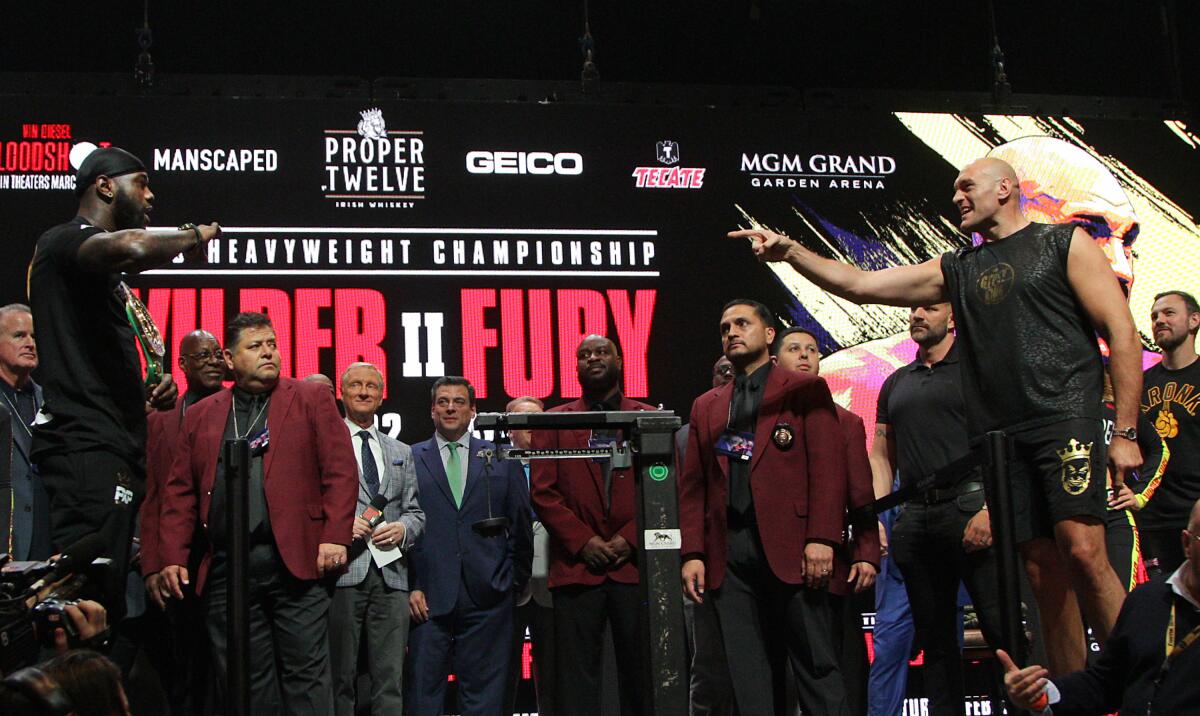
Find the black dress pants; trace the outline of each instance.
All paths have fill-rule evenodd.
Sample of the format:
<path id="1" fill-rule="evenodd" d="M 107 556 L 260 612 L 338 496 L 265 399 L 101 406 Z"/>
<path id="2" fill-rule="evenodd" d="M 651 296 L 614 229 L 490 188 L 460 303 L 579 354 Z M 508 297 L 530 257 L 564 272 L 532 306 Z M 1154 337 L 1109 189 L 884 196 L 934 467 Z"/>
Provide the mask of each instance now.
<path id="1" fill-rule="evenodd" d="M 709 592 L 715 606 L 723 636 L 738 713 L 742 716 L 782 715 L 791 713 L 786 702 L 786 663 L 790 661 L 801 707 L 806 716 L 848 716 L 845 688 L 835 648 L 835 628 L 827 591 L 781 582 L 768 565 L 755 525 L 728 531 L 728 563 L 722 586 Z"/>
<path id="2" fill-rule="evenodd" d="M 297 579 L 288 572 L 274 544 L 258 544 L 251 547 L 249 563 L 249 606 L 251 711 L 256 716 L 330 716 L 332 695 L 327 626 L 332 586 L 323 582 Z M 223 703 L 226 684 L 228 565 L 223 553 L 218 553 L 212 561 L 204 596 L 207 612 L 207 623 L 220 702 Z"/>
<path id="3" fill-rule="evenodd" d="M 43 458 L 38 467 L 50 500 L 51 538 L 53 549 L 57 554 L 87 535 L 100 534 L 109 547 L 103 556 L 113 559 L 104 588 L 108 622 L 114 624 L 122 619 L 125 613 L 125 594 L 135 519 L 145 492 L 145 479 L 142 471 L 127 460 L 111 452 L 96 450 L 53 455 Z"/>
<path id="4" fill-rule="evenodd" d="M 616 657 L 621 716 L 641 716 L 646 710 L 645 661 L 647 657 L 644 636 L 641 632 L 640 619 L 644 608 L 637 584 L 621 584 L 609 580 L 597 586 L 574 585 L 552 588 L 554 609 L 555 707 L 559 716 L 595 716 L 600 714 L 605 627 L 607 621 L 611 626 Z"/>
<path id="5" fill-rule="evenodd" d="M 979 618 L 982 631 L 989 645 L 1000 645 L 1000 609 L 995 548 L 966 553 L 962 545 L 963 534 L 968 522 L 982 506 L 984 493 L 978 490 L 947 501 L 929 504 L 914 501 L 906 502 L 893 528 L 889 552 L 903 573 L 918 641 L 925 650 L 924 682 L 931 716 L 961 716 L 964 712 L 964 678 L 958 635 L 962 627 L 957 604 L 959 583 L 965 583 Z"/>

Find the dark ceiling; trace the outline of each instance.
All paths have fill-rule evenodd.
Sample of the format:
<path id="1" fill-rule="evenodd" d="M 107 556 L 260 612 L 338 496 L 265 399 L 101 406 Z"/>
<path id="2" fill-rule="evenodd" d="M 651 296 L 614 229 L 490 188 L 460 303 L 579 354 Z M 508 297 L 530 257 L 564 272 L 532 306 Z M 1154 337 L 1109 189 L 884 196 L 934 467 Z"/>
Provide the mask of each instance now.
<path id="1" fill-rule="evenodd" d="M 983 0 L 692 0 L 685 2 L 590 0 L 590 17 L 601 81 L 935 91 L 988 91 L 990 87 L 988 3 Z M 578 79 L 584 3 L 580 0 L 479 0 L 250 3 L 150 0 L 151 54 L 159 74 L 347 75 L 360 77 L 495 78 L 538 80 Z M 1200 97 L 1200 3 L 1189 0 L 1039 2 L 996 0 L 996 24 L 1013 91 L 1024 93 L 1175 98 L 1163 12 L 1174 15 L 1179 51 L 1179 92 L 1193 107 Z M 134 29 L 142 23 L 142 1 L 115 0 L 107 3 L 6 3 L 0 70 L 11 72 L 131 72 L 139 49 Z"/>

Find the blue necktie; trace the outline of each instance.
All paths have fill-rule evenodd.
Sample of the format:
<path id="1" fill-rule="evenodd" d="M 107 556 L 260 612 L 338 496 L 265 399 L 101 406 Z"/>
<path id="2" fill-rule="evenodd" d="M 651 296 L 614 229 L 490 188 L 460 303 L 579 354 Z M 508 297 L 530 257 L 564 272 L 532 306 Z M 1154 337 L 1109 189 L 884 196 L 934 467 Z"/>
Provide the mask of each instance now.
<path id="1" fill-rule="evenodd" d="M 361 453 L 362 469 L 363 477 L 368 489 L 369 497 L 374 498 L 378 494 L 380 486 L 380 479 L 376 462 L 370 446 L 371 434 L 366 430 L 362 430 L 358 434 L 362 442 Z"/>
<path id="2" fill-rule="evenodd" d="M 530 465 L 526 462 L 523 467 L 527 482 L 527 488 L 531 491 L 530 470 Z M 537 521 L 537 515 L 532 506 L 532 499 L 531 502 L 531 518 L 533 521 Z"/>

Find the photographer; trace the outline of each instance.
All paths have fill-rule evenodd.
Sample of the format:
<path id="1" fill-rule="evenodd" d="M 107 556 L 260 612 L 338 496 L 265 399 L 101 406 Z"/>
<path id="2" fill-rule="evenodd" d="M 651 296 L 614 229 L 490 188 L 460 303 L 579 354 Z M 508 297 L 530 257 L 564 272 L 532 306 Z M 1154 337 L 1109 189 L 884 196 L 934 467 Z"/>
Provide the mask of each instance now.
<path id="1" fill-rule="evenodd" d="M 0 643 L 0 665 L 28 665 L 51 656 L 64 654 L 73 648 L 88 648 L 97 649 L 105 647 L 109 634 L 106 609 L 99 603 L 91 600 L 82 600 L 64 606 L 60 613 L 52 615 L 40 624 L 50 630 L 36 633 L 36 643 L 43 645 L 40 651 L 36 648 L 21 653 L 26 643 Z"/>

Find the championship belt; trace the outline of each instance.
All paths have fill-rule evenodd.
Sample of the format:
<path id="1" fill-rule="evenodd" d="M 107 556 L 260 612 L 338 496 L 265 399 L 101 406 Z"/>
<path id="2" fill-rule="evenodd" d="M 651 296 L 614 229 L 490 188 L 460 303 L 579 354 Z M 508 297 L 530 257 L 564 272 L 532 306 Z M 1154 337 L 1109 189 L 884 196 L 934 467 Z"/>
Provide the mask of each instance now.
<path id="1" fill-rule="evenodd" d="M 136 296 L 124 282 L 120 282 L 118 289 L 124 300 L 127 319 L 136 336 L 146 363 L 146 374 L 145 383 L 147 387 L 157 385 L 163 379 L 163 362 L 165 354 L 165 346 L 159 331 L 144 303 Z"/>

